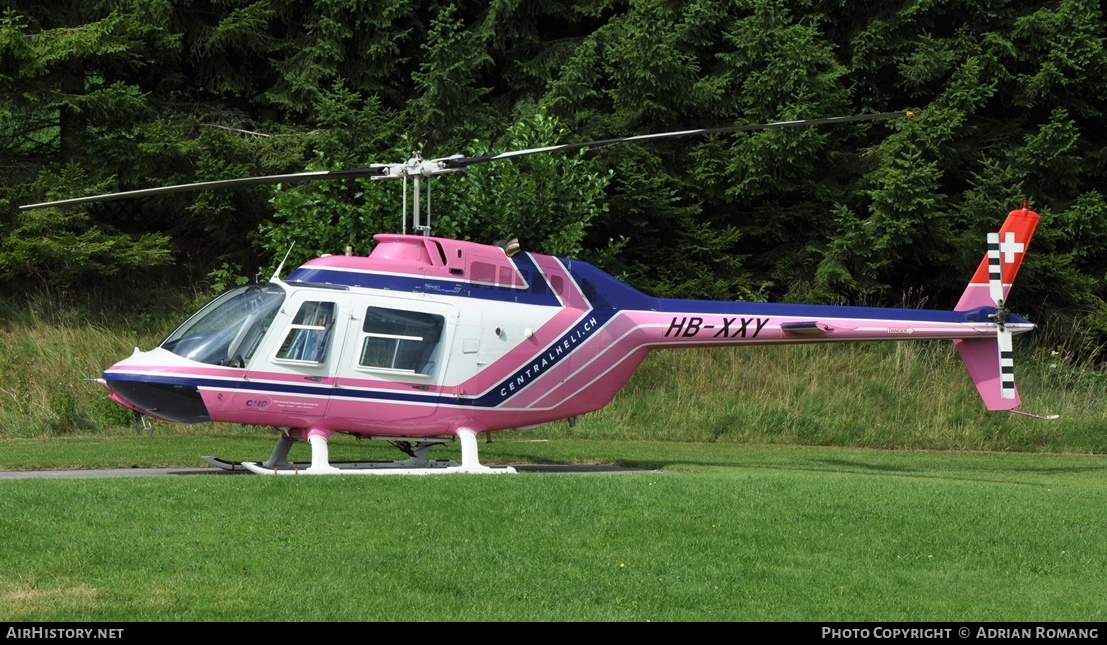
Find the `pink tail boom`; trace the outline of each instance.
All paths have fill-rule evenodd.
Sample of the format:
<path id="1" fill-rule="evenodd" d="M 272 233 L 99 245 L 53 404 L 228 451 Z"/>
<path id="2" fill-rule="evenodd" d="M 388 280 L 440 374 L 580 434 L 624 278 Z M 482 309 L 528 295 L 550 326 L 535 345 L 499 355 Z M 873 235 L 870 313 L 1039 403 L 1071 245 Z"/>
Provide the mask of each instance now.
<path id="1" fill-rule="evenodd" d="M 1000 230 L 998 246 L 988 249 L 992 256 L 991 266 L 986 254 L 956 307 L 955 311 L 970 311 L 977 308 L 1001 306 L 1005 302 L 1040 218 L 1038 214 L 1025 208 L 1011 212 Z M 988 410 L 1011 411 L 1019 405 L 1021 400 L 1014 385 L 1012 361 L 1008 351 L 1000 353 L 998 330 L 995 337 L 954 340 L 957 348 Z M 998 278 L 1002 288 L 1002 302 L 997 303 L 992 299 L 991 278 Z M 998 263 L 999 271 L 991 267 Z"/>

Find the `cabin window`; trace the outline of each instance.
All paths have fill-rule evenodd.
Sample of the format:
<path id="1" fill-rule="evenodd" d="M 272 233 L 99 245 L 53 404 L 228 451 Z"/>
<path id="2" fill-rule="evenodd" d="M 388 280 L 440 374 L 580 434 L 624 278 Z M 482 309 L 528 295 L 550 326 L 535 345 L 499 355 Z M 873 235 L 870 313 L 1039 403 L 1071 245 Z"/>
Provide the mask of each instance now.
<path id="1" fill-rule="evenodd" d="M 473 261 L 470 266 L 470 280 L 475 283 L 490 284 L 494 283 L 496 275 L 496 269 L 495 265 L 489 263 L 477 261 Z"/>
<path id="2" fill-rule="evenodd" d="M 549 283 L 552 290 L 557 296 L 561 297 L 565 295 L 564 282 L 560 276 L 549 276 Z"/>
<path id="3" fill-rule="evenodd" d="M 328 344 L 334 324 L 336 304 L 332 302 L 322 302 L 308 301 L 301 305 L 277 354 L 277 359 L 310 363 L 321 363 L 325 361 Z"/>
<path id="4" fill-rule="evenodd" d="M 502 287 L 514 287 L 514 281 L 515 273 L 511 267 L 502 266 L 499 270 L 499 280 L 498 285 Z"/>
<path id="5" fill-rule="evenodd" d="M 434 354 L 440 338 L 445 318 L 439 315 L 369 306 L 363 324 L 363 334 L 358 362 L 361 367 L 393 370 L 426 375 L 432 373 Z"/>

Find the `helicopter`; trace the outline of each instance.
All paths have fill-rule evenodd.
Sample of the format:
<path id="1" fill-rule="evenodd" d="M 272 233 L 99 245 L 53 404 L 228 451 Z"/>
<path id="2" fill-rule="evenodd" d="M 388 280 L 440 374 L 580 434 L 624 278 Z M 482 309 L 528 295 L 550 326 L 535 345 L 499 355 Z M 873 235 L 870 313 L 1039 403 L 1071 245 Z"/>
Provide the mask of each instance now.
<path id="1" fill-rule="evenodd" d="M 282 278 L 283 260 L 267 283 L 241 286 L 222 294 L 187 319 L 152 350 L 141 350 L 105 369 L 101 379 L 112 400 L 139 415 L 176 423 L 224 422 L 274 428 L 280 435 L 267 460 L 241 463 L 205 456 L 213 467 L 271 475 L 513 473 L 515 468 L 480 464 L 477 436 L 499 430 L 521 430 L 594 412 L 609 404 L 649 353 L 657 349 L 872 341 L 953 340 L 987 409 L 1022 413 L 1013 373 L 1012 336 L 1034 330 L 1034 323 L 1009 311 L 1006 299 L 1040 218 L 1024 204 L 1009 214 L 997 233 L 988 234 L 986 254 L 953 311 L 661 298 L 650 296 L 583 261 L 522 251 L 516 239 L 489 244 L 431 236 L 429 207 L 421 222 L 421 184 L 439 175 L 461 172 L 473 165 L 537 154 L 655 139 L 907 117 L 910 111 L 680 131 L 547 146 L 482 156 L 426 159 L 416 153 L 405 162 L 354 169 L 242 178 L 145 189 L 20 206 L 29 209 L 233 186 L 358 177 L 405 182 L 402 233 L 380 233 L 369 256 L 326 255 L 308 261 Z M 328 441 L 336 433 L 389 440 L 408 457 L 390 462 L 330 463 Z M 461 443 L 461 461 L 429 459 L 431 447 L 454 439 Z M 295 442 L 310 443 L 311 463 L 294 463 L 287 458 Z M 408 181 L 411 185 L 411 233 L 407 229 Z"/>

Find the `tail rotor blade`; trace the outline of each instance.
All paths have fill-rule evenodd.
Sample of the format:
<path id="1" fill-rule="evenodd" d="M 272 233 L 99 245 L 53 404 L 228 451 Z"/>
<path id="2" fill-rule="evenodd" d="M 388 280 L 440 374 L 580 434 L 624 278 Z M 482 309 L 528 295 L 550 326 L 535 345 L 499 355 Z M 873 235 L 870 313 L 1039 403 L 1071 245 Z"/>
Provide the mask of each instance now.
<path id="1" fill-rule="evenodd" d="M 1004 302 L 1000 240 L 1000 233 L 988 233 L 987 238 L 987 253 L 989 269 L 989 294 L 996 307 L 994 318 L 996 326 L 1000 367 L 1000 378 L 1001 398 L 1008 400 L 1016 398 L 1015 389 L 1013 363 L 1013 350 L 1012 335 L 1005 325 L 1008 315 Z"/>
<path id="2" fill-rule="evenodd" d="M 1000 248 L 1000 238 L 999 233 L 989 233 L 987 236 L 987 252 L 989 271 L 989 295 L 998 308 L 1003 305 L 1004 298 L 1002 274 L 1002 268 Z"/>
<path id="3" fill-rule="evenodd" d="M 1012 334 L 1005 327 L 1002 323 L 997 323 L 997 336 L 999 352 L 1001 398 L 1008 400 L 1014 399 L 1016 395 L 1014 378 Z"/>

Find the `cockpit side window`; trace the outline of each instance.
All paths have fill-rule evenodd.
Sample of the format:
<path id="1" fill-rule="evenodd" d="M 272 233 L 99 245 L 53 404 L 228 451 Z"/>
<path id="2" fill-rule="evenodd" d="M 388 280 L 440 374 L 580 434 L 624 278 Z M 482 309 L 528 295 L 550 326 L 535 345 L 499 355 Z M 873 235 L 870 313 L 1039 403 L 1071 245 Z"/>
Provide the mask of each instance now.
<path id="1" fill-rule="evenodd" d="M 274 284 L 239 287 L 222 295 L 207 305 L 183 324 L 161 343 L 162 348 L 187 359 L 208 364 L 242 368 L 247 363 L 270 326 L 286 295 L 282 288 Z"/>
<path id="2" fill-rule="evenodd" d="M 309 363 L 321 363 L 325 361 L 335 319 L 336 303 L 309 301 L 301 305 L 277 353 L 276 359 L 282 360 Z"/>
<path id="3" fill-rule="evenodd" d="M 429 375 L 433 372 L 435 351 L 439 343 L 444 323 L 443 316 L 428 313 L 373 307 L 368 307 L 363 325 L 358 362 L 358 367 L 389 370 L 416 374 Z"/>

